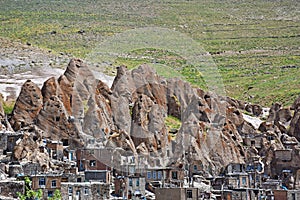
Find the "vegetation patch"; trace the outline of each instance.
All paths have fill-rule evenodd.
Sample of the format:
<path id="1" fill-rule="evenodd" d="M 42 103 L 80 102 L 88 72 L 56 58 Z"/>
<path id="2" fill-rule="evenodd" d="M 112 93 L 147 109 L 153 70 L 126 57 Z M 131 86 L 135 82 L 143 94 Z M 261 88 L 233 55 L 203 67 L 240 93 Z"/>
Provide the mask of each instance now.
<path id="1" fill-rule="evenodd" d="M 15 102 L 16 101 L 3 101 L 2 103 L 3 109 L 5 114 L 11 114 L 14 108 Z"/>
<path id="2" fill-rule="evenodd" d="M 282 1 L 267 1 L 263 0 L 245 1 L 239 1 L 229 0 L 225 2 L 221 0 L 205 1 L 196 0 L 192 1 L 163 1 L 151 0 L 146 2 L 138 0 L 126 0 L 121 2 L 116 0 L 105 0 L 96 2 L 80 0 L 75 3 L 69 0 L 63 1 L 48 1 L 44 0 L 18 1 L 2 0 L 0 10 L 0 36 L 26 43 L 59 53 L 84 58 L 92 52 L 98 44 L 114 35 L 131 29 L 147 27 L 160 27 L 179 32 L 194 40 L 210 55 L 221 73 L 227 95 L 239 99 L 261 104 L 268 107 L 275 101 L 279 101 L 285 105 L 291 104 L 300 93 L 300 69 L 296 70 L 300 65 L 300 37 L 299 12 L 300 2 L 292 0 Z M 200 72 L 195 74 L 190 68 L 197 68 L 202 66 L 192 66 L 185 63 L 185 59 L 168 51 L 153 49 L 139 49 L 134 52 L 126 52 L 132 54 L 132 57 L 121 57 L 117 59 L 116 64 L 124 64 L 131 68 L 143 63 L 150 63 L 162 69 L 157 71 L 167 77 L 179 76 L 197 86 L 206 87 Z M 105 70 L 108 74 L 113 75 L 112 70 Z M 254 89 L 247 91 L 250 84 Z M 287 68 L 292 65 L 296 68 Z"/>
<path id="3" fill-rule="evenodd" d="M 176 138 L 176 134 L 180 128 L 182 123 L 180 122 L 182 121 L 177 118 L 173 116 L 169 115 L 165 118 L 165 123 L 168 129 L 168 136 L 170 140 L 175 140 Z"/>

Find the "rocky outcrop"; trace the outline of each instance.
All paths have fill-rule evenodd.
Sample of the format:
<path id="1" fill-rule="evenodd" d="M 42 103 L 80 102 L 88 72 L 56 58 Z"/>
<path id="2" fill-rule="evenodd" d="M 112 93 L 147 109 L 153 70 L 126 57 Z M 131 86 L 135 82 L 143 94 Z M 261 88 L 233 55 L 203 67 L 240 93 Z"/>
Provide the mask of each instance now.
<path id="1" fill-rule="evenodd" d="M 212 93 L 208 93 L 192 87 L 188 83 L 176 78 L 167 80 L 157 75 L 148 65 L 144 65 L 131 71 L 127 71 L 123 66 L 119 68 L 117 77 L 113 87 L 111 98 L 111 105 L 115 124 L 119 129 L 129 132 L 135 147 L 149 153 L 152 159 L 157 159 L 162 166 L 172 163 L 179 163 L 184 162 L 185 153 L 191 149 L 195 152 L 193 160 L 201 160 L 204 168 L 208 173 L 216 173 L 220 171 L 222 167 L 230 162 L 243 162 L 243 151 L 240 145 L 242 140 L 234 124 L 230 120 L 226 120 L 226 110 L 228 103 L 220 97 Z M 172 142 L 169 138 L 169 133 L 165 121 L 169 115 L 181 121 L 181 126 L 177 131 L 176 139 Z M 242 115 L 238 116 L 233 110 L 231 113 L 231 119 L 239 125 L 243 123 Z M 175 143 L 175 148 L 172 147 L 172 143 Z"/>
<path id="2" fill-rule="evenodd" d="M 105 140 L 105 139 L 109 132 L 110 134 L 114 128 L 114 123 L 112 119 L 112 113 L 110 105 L 110 99 L 109 97 L 112 93 L 108 86 L 104 83 L 102 81 L 98 80 L 98 81 L 95 92 L 86 103 L 85 108 L 85 112 L 83 124 L 83 132 L 88 134 L 91 135 L 97 139 Z"/>
<path id="3" fill-rule="evenodd" d="M 105 138 L 104 132 L 109 133 L 114 126 L 112 119 L 109 96 L 111 92 L 107 85 L 100 81 L 97 82 L 92 73 L 84 63 L 79 59 L 72 59 L 69 64 L 64 74 L 57 79 L 53 77 L 47 80 L 44 84 L 41 90 L 31 81 L 27 81 L 24 85 L 21 93 L 16 103 L 11 120 L 10 121 L 16 131 L 31 124 L 34 124 L 43 131 L 43 137 L 57 140 L 66 139 L 70 140 L 70 144 L 82 146 L 83 145 L 87 135 L 97 138 Z"/>
<path id="4" fill-rule="evenodd" d="M 77 130 L 74 124 L 74 123 L 69 120 L 69 116 L 63 105 L 63 104 L 58 97 L 54 96 L 53 96 L 47 101 L 46 101 L 42 109 L 37 117 L 37 121 L 36 123 L 39 128 L 43 130 L 44 130 L 45 134 L 43 137 L 48 138 L 52 138 L 53 140 L 66 139 L 69 137 L 79 138 Z"/>
<path id="5" fill-rule="evenodd" d="M 43 97 L 42 97 L 40 88 L 35 84 L 31 81 L 29 80 L 24 83 L 22 87 L 21 92 L 15 104 L 14 108 L 12 112 L 12 116 L 10 122 L 14 130 L 19 130 L 23 127 L 33 124 L 36 117 L 41 109 L 43 105 Z"/>
<path id="6" fill-rule="evenodd" d="M 274 154 L 274 150 L 283 149 L 285 144 L 297 144 L 299 129 L 300 114 L 297 100 L 292 107 L 295 111 L 293 118 L 290 109 L 282 108 L 280 104 L 275 104 L 271 107 L 268 119 L 263 122 L 257 118 L 263 115 L 263 107 L 225 97 L 193 87 L 188 83 L 177 78 L 167 79 L 157 75 L 153 69 L 145 64 L 131 71 L 123 66 L 119 67 L 114 81 L 111 88 L 96 78 L 86 65 L 79 59 L 72 59 L 69 64 L 64 74 L 57 79 L 53 77 L 46 81 L 41 90 L 30 81 L 26 82 L 17 101 L 10 121 L 15 130 L 24 130 L 28 127 L 33 127 L 35 134 L 26 134 L 18 143 L 14 152 L 14 159 L 19 160 L 32 160 L 40 156 L 40 152 L 33 150 L 39 147 L 39 138 L 47 138 L 53 140 L 69 140 L 70 148 L 74 148 L 91 145 L 105 146 L 111 149 L 121 149 L 124 154 L 136 155 L 140 154 L 146 157 L 148 166 L 181 166 L 187 162 L 196 161 L 201 163 L 202 171 L 211 175 L 218 175 L 229 163 L 244 163 L 260 159 L 265 163 L 267 171 L 272 173 Z M 54 164 L 45 159 L 36 161 L 49 167 Z M 170 124 L 168 120 L 173 120 L 176 125 Z M 252 119 L 257 119 L 255 123 L 251 123 Z"/>
<path id="7" fill-rule="evenodd" d="M 299 142 L 300 140 L 300 97 L 298 97 L 293 104 L 291 108 L 292 109 L 294 110 L 294 114 L 291 120 L 290 124 L 290 128 L 288 132 L 289 135 L 292 136 L 296 137 Z"/>
<path id="8" fill-rule="evenodd" d="M 3 107 L 3 99 L 1 95 L 0 96 L 0 119 L 2 119 L 6 116 L 5 115 Z"/>

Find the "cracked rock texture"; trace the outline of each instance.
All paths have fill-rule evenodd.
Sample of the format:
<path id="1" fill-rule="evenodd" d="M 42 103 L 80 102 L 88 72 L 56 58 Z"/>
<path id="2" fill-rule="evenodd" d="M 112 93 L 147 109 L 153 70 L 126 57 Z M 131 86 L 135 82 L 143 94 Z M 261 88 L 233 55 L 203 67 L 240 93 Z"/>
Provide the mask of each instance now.
<path id="1" fill-rule="evenodd" d="M 49 78 L 40 90 L 34 83 L 29 80 L 25 82 L 10 119 L 10 123 L 15 131 L 22 130 L 27 127 L 33 127 L 37 131 L 35 137 L 56 140 L 68 139 L 71 148 L 75 148 L 92 145 L 97 146 L 104 146 L 115 149 L 119 147 L 124 151 L 135 155 L 139 154 L 147 157 L 147 166 L 181 166 L 187 162 L 193 162 L 199 165 L 202 171 L 211 175 L 218 175 L 229 163 L 246 163 L 259 159 L 265 163 L 266 171 L 272 175 L 277 162 L 274 157 L 274 150 L 285 150 L 285 145 L 291 143 L 299 145 L 300 134 L 300 96 L 290 108 L 284 108 L 276 102 L 270 109 L 269 116 L 263 121 L 264 108 L 227 97 L 222 96 L 193 87 L 188 83 L 177 78 L 166 79 L 158 75 L 151 67 L 144 65 L 129 71 L 125 66 L 120 66 L 111 88 L 102 81 L 97 79 L 81 59 L 72 59 L 65 72 L 58 78 Z M 14 156 L 17 160 L 26 159 L 32 160 L 37 154 L 34 149 L 37 148 L 38 142 L 29 136 L 24 134 L 21 141 L 16 147 Z M 298 156 L 294 156 L 293 163 L 299 162 Z M 4 117 L 0 104 L 0 117 Z M 48 161 L 47 166 L 51 166 Z"/>

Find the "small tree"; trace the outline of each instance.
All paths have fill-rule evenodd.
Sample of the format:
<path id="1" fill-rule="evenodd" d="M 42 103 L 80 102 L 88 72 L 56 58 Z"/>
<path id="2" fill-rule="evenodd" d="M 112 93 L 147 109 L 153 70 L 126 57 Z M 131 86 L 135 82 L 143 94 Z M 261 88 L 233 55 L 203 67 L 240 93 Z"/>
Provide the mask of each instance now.
<path id="1" fill-rule="evenodd" d="M 56 189 L 54 192 L 53 197 L 49 197 L 48 200 L 61 200 L 62 199 L 60 190 Z"/>
<path id="2" fill-rule="evenodd" d="M 32 190 L 31 187 L 31 181 L 29 177 L 25 177 L 24 179 L 25 185 L 25 192 L 26 193 L 22 194 L 19 192 L 17 192 L 17 194 L 20 200 L 37 200 L 42 198 L 43 194 L 42 190 L 40 189 L 36 191 Z"/>

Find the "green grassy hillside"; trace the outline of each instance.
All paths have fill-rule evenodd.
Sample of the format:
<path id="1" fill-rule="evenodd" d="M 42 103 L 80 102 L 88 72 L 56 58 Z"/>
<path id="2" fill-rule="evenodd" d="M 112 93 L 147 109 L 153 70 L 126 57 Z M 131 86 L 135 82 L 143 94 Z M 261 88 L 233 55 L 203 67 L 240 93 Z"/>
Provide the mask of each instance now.
<path id="1" fill-rule="evenodd" d="M 0 37 L 5 37 L 14 40 L 18 40 L 32 45 L 51 50 L 55 53 L 63 52 L 78 57 L 84 58 L 90 54 L 96 46 L 100 42 L 111 36 L 131 29 L 151 26 L 166 28 L 183 33 L 197 41 L 204 50 L 210 53 L 222 76 L 227 95 L 235 98 L 265 105 L 269 105 L 276 101 L 289 105 L 300 93 L 300 2 L 296 0 L 276 1 L 262 0 L 242 1 L 230 0 L 150 0 L 146 1 L 138 0 L 79 0 L 75 1 L 67 0 L 54 1 L 42 0 L 21 0 L 17 1 L 5 0 L 0 0 Z M 148 62 L 154 59 L 160 64 L 165 65 L 167 70 L 162 70 L 164 75 L 172 65 L 185 64 L 185 60 L 178 55 L 162 51 L 153 52 L 137 50 L 133 52 L 138 58 L 120 56 L 114 64 L 125 64 L 134 66 L 139 63 Z M 189 77 L 197 76 L 181 68 L 180 73 L 194 84 L 203 86 L 202 78 L 190 80 Z M 145 52 L 149 52 L 149 56 L 145 58 Z"/>

